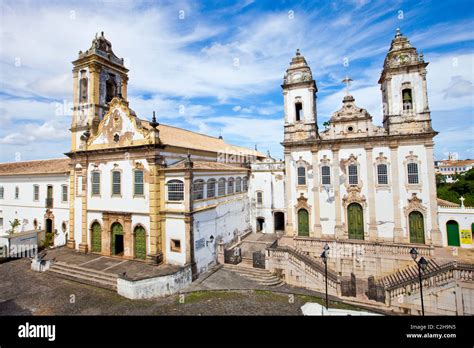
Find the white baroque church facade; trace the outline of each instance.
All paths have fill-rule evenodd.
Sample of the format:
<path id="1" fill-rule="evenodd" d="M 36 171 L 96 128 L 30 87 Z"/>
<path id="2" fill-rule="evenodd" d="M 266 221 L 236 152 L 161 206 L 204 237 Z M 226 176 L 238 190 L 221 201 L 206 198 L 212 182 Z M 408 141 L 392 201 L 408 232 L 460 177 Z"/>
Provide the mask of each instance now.
<path id="1" fill-rule="evenodd" d="M 9 220 L 18 219 L 21 224 L 15 232 L 42 231 L 54 234 L 54 243 L 85 253 L 93 253 L 157 264 L 171 264 L 191 268 L 194 276 L 205 271 L 217 262 L 218 244 L 229 245 L 249 231 L 271 233 L 277 231 L 290 238 L 368 241 L 383 243 L 445 245 L 438 226 L 433 150 L 435 133 L 431 125 L 426 83 L 426 68 L 428 64 L 404 36 L 397 32 L 386 57 L 379 81 L 384 109 L 383 127 L 374 125 L 370 113 L 357 106 L 352 95 L 346 95 L 339 110 L 334 112 L 326 129 L 317 129 L 317 84 L 305 59 L 298 50 L 286 72 L 283 83 L 284 137 L 284 161 L 277 161 L 258 152 L 225 143 L 221 137 L 217 138 L 158 123 L 155 117 L 148 121 L 138 117 L 127 101 L 128 70 L 113 52 L 111 43 L 103 35 L 95 37 L 91 47 L 73 62 L 73 90 L 74 106 L 71 130 L 71 148 L 64 159 L 0 164 L 0 234 L 6 235 Z"/>

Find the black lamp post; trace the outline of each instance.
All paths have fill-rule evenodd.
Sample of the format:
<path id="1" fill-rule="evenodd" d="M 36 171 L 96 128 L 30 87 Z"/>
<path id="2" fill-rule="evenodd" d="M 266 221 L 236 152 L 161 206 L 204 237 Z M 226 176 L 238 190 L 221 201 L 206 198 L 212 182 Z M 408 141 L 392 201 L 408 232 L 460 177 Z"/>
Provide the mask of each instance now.
<path id="1" fill-rule="evenodd" d="M 328 311 L 328 288 L 327 269 L 327 260 L 330 248 L 327 243 L 326 243 L 323 249 L 323 251 L 321 255 L 321 258 L 325 265 L 325 280 L 326 298 L 326 308 Z"/>
<path id="2" fill-rule="evenodd" d="M 422 271 L 425 271 L 428 265 L 428 261 L 423 257 L 420 258 L 418 262 L 417 260 L 418 252 L 415 247 L 410 250 L 410 254 L 413 260 L 414 260 L 418 267 L 418 274 L 420 289 L 421 306 L 422 310 L 422 314 L 424 317 L 424 304 L 423 300 L 422 281 Z"/>

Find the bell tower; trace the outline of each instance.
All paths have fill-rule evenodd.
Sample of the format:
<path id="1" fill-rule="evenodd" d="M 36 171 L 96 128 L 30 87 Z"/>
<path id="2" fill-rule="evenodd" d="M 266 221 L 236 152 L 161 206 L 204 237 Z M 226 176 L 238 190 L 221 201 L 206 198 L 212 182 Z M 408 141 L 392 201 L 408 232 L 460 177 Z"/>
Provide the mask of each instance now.
<path id="1" fill-rule="evenodd" d="M 315 138 L 317 133 L 316 112 L 316 97 L 317 87 L 310 68 L 298 49 L 290 64 L 290 66 L 286 71 L 283 84 L 284 108 L 285 125 L 284 126 L 284 142 L 291 142 L 311 138 Z"/>
<path id="2" fill-rule="evenodd" d="M 127 98 L 127 92 L 128 70 L 124 65 L 124 58 L 119 58 L 113 53 L 111 43 L 104 36 L 103 31 L 100 36 L 96 35 L 92 42 L 91 46 L 86 52 L 79 51 L 79 58 L 71 63 L 74 65 L 73 72 L 73 113 L 71 129 L 72 135 L 72 151 L 78 150 L 81 136 L 85 131 L 89 131 L 92 135 L 96 134 L 98 125 L 104 116 L 108 109 L 108 103 L 115 97 Z"/>
<path id="3" fill-rule="evenodd" d="M 378 83 L 381 85 L 382 97 L 384 108 L 383 124 L 390 134 L 412 134 L 428 132 L 432 132 L 430 113 L 428 103 L 428 99 L 426 77 L 426 67 L 428 63 L 424 61 L 423 54 L 419 54 L 406 37 L 401 34 L 400 29 L 397 29 L 394 39 L 392 40 L 390 49 L 386 56 L 382 73 Z"/>

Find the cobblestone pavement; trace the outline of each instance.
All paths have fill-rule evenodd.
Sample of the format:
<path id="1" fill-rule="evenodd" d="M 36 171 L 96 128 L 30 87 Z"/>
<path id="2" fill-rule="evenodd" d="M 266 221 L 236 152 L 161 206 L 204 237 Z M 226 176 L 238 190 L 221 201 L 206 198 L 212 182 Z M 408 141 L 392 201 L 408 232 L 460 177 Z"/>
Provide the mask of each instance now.
<path id="1" fill-rule="evenodd" d="M 214 290 L 189 293 L 150 300 L 130 300 L 122 297 L 114 292 L 58 278 L 46 273 L 35 272 L 30 270 L 30 262 L 27 258 L 0 263 L 0 315 L 301 315 L 300 307 L 310 299 L 306 297 L 274 293 L 263 290 L 252 290 L 230 291 Z M 223 273 L 222 277 L 230 277 L 231 275 Z M 217 277 L 212 282 L 218 282 Z"/>

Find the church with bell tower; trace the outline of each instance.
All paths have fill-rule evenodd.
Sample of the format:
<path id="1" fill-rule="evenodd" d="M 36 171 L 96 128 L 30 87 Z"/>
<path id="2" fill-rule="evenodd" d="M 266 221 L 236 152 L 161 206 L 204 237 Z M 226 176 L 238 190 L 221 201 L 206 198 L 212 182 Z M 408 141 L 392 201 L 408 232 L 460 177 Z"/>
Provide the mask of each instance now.
<path id="1" fill-rule="evenodd" d="M 285 193 L 286 220 L 285 235 L 291 238 L 314 238 L 328 240 L 347 240 L 405 244 L 420 244 L 441 245 L 441 235 L 438 227 L 436 190 L 434 173 L 433 140 L 437 133 L 431 127 L 426 80 L 426 68 L 428 64 L 398 28 L 385 59 L 379 82 L 381 89 L 381 101 L 383 105 L 383 126 L 374 125 L 369 111 L 357 105 L 355 98 L 347 90 L 339 110 L 333 113 L 324 129 L 317 129 L 316 84 L 306 60 L 298 49 L 285 74 L 283 83 L 284 117 Z M 344 81 L 348 84 L 350 80 L 346 77 Z"/>

